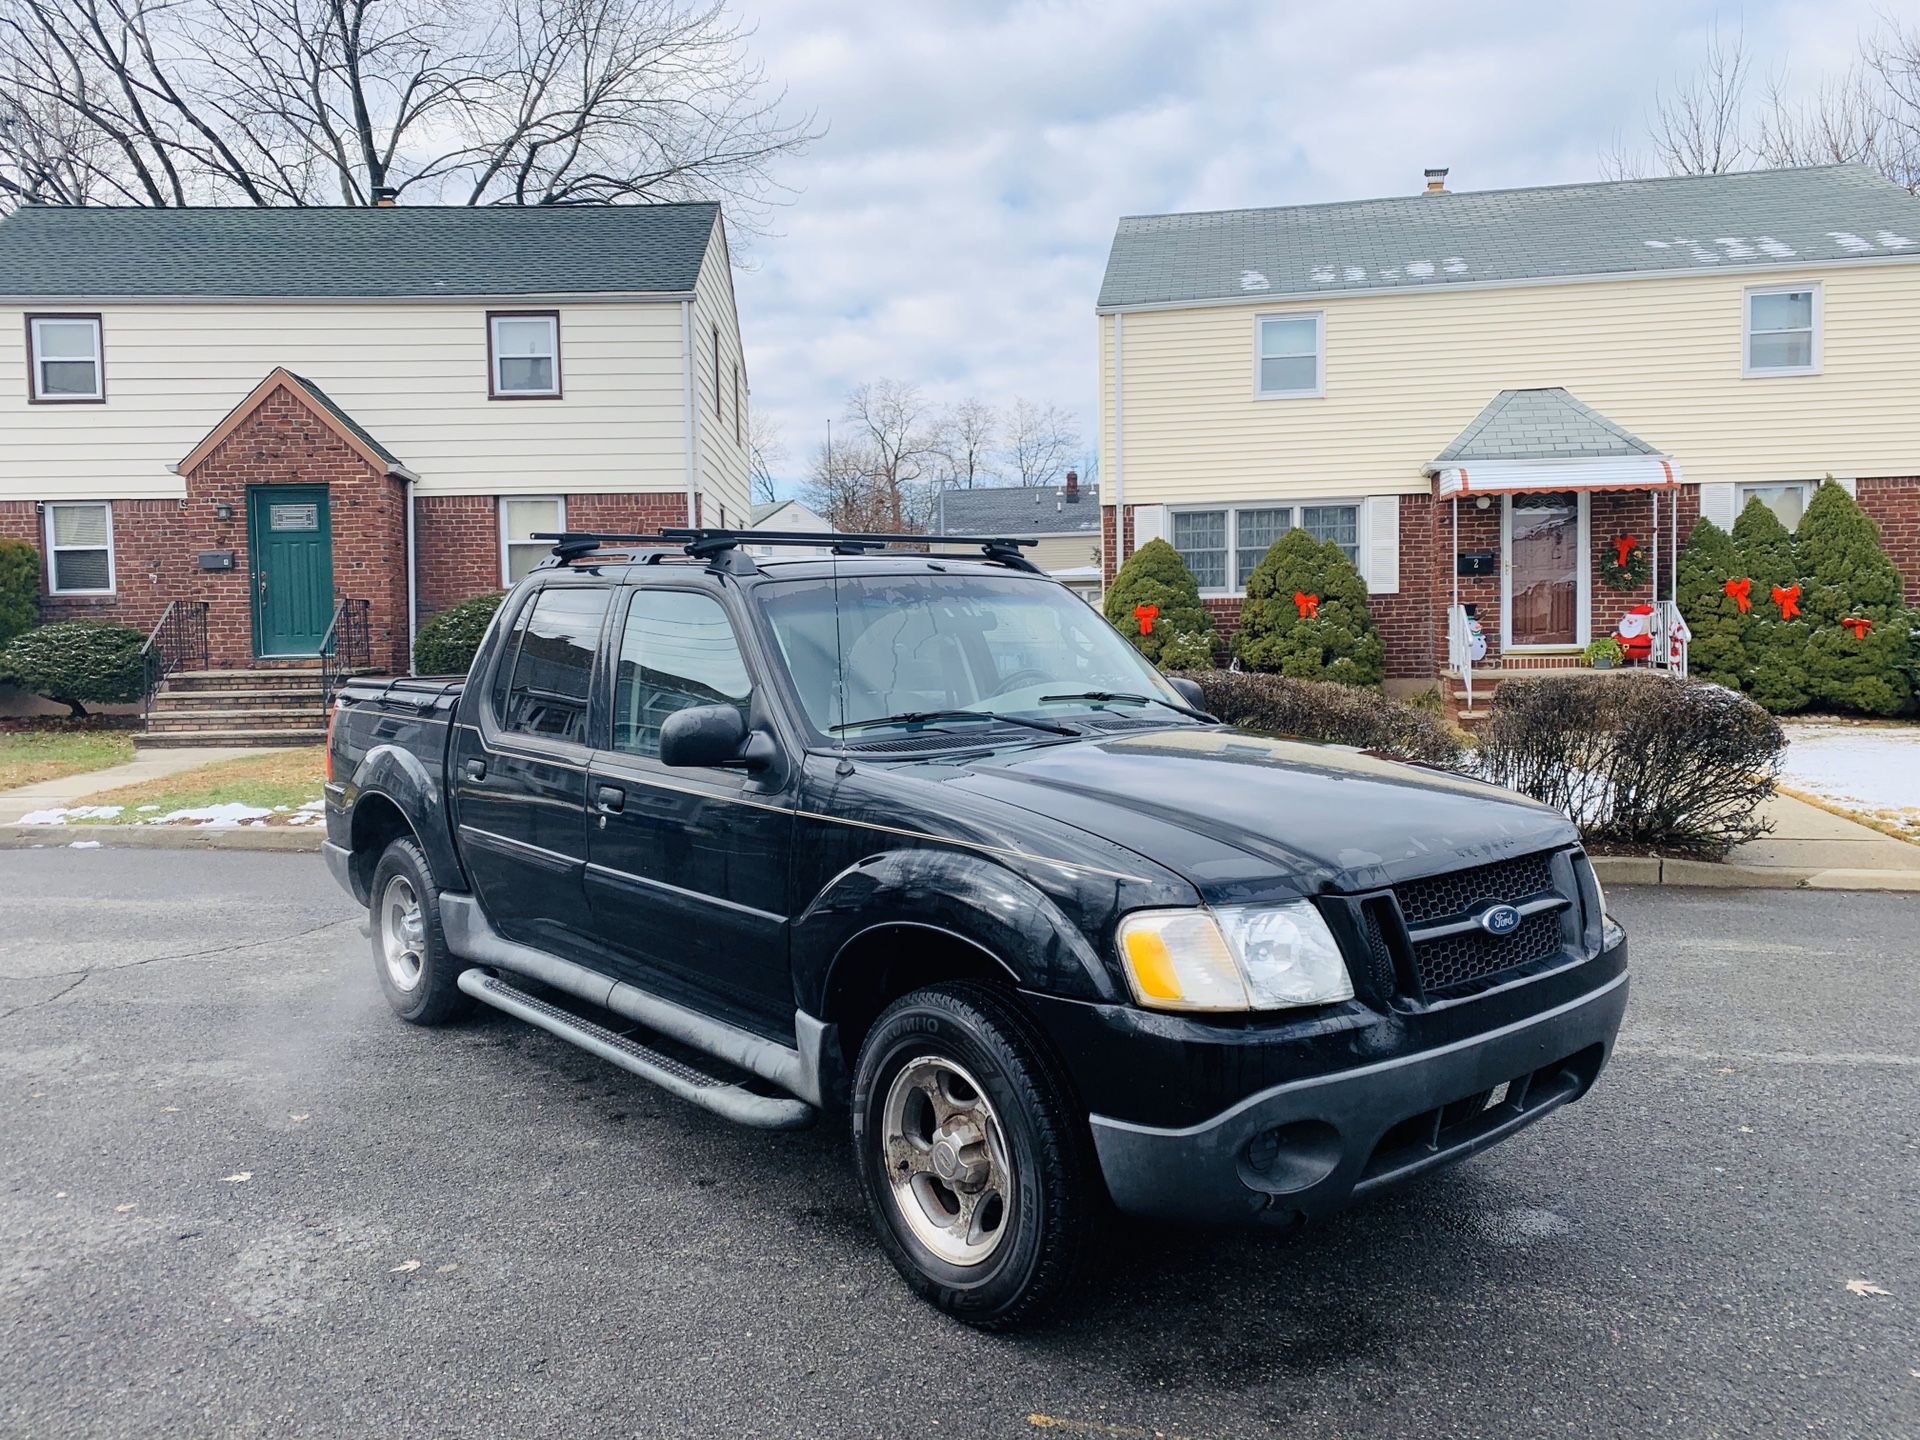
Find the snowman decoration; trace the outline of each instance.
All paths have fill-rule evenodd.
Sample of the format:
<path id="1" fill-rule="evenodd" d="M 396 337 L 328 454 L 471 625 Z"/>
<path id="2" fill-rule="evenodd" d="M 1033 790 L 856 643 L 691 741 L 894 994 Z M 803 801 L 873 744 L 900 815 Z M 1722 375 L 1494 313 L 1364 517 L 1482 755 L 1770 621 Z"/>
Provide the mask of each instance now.
<path id="1" fill-rule="evenodd" d="M 1626 661 L 1630 663 L 1645 664 L 1651 656 L 1653 647 L 1653 606 L 1643 603 L 1630 608 L 1620 619 L 1614 638 L 1622 647 Z"/>

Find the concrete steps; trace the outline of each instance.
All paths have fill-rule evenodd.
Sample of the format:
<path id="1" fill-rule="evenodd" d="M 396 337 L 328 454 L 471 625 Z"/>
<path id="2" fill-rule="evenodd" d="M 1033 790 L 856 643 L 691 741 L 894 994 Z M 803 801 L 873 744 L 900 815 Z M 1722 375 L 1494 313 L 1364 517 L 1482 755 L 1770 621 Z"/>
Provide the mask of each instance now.
<path id="1" fill-rule="evenodd" d="M 177 672 L 167 677 L 153 701 L 144 733 L 136 741 L 137 748 L 158 748 L 309 745 L 323 743 L 325 732 L 325 700 L 321 672 L 316 665 Z"/>

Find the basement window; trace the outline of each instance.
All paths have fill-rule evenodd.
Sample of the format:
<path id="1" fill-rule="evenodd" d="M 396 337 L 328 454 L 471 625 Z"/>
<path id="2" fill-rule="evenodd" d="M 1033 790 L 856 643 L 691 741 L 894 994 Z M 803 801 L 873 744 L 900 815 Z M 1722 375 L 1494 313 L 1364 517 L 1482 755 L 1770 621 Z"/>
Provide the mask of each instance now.
<path id="1" fill-rule="evenodd" d="M 112 547 L 112 510 L 109 502 L 84 502 L 80 503 L 49 503 L 45 510 L 45 521 L 50 593 L 60 595 L 105 595 L 114 593 L 115 581 Z"/>
<path id="2" fill-rule="evenodd" d="M 98 315 L 35 315 L 27 317 L 30 356 L 29 399 L 35 403 L 99 403 L 105 401 L 101 320 Z"/>
<path id="3" fill-rule="evenodd" d="M 500 504 L 502 571 L 503 583 L 510 586 L 523 578 L 552 551 L 553 541 L 530 539 L 534 534 L 557 533 L 565 530 L 565 497 L 502 497 Z"/>
<path id="4" fill-rule="evenodd" d="M 491 399 L 558 398 L 562 395 L 557 311 L 537 312 L 490 312 L 488 316 Z"/>

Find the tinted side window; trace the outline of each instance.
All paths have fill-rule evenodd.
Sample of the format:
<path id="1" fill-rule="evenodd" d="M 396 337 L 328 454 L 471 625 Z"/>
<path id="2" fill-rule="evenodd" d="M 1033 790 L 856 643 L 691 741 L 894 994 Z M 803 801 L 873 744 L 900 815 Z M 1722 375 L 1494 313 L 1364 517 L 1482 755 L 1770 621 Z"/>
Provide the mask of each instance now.
<path id="1" fill-rule="evenodd" d="M 666 718 L 681 709 L 727 703 L 745 711 L 752 685 L 733 630 L 721 605 L 709 595 L 677 591 L 641 591 L 634 594 L 623 632 L 615 684 L 614 747 L 647 757 L 659 754 L 660 728 Z"/>
<path id="2" fill-rule="evenodd" d="M 516 627 L 518 647 L 503 704 L 496 703 L 496 716 L 503 729 L 578 743 L 586 742 L 590 680 L 608 596 L 606 589 L 565 587 L 545 589 L 523 616 L 524 634 Z"/>

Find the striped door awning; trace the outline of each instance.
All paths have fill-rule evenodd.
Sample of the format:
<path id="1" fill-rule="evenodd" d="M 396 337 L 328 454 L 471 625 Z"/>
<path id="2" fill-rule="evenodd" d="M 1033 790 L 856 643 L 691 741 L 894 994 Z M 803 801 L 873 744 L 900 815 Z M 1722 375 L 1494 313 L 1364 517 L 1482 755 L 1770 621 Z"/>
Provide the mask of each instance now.
<path id="1" fill-rule="evenodd" d="M 1486 460 L 1437 466 L 1430 470 L 1439 499 L 1474 494 L 1620 490 L 1672 490 L 1684 483 L 1679 465 L 1669 457 L 1653 455 Z"/>

